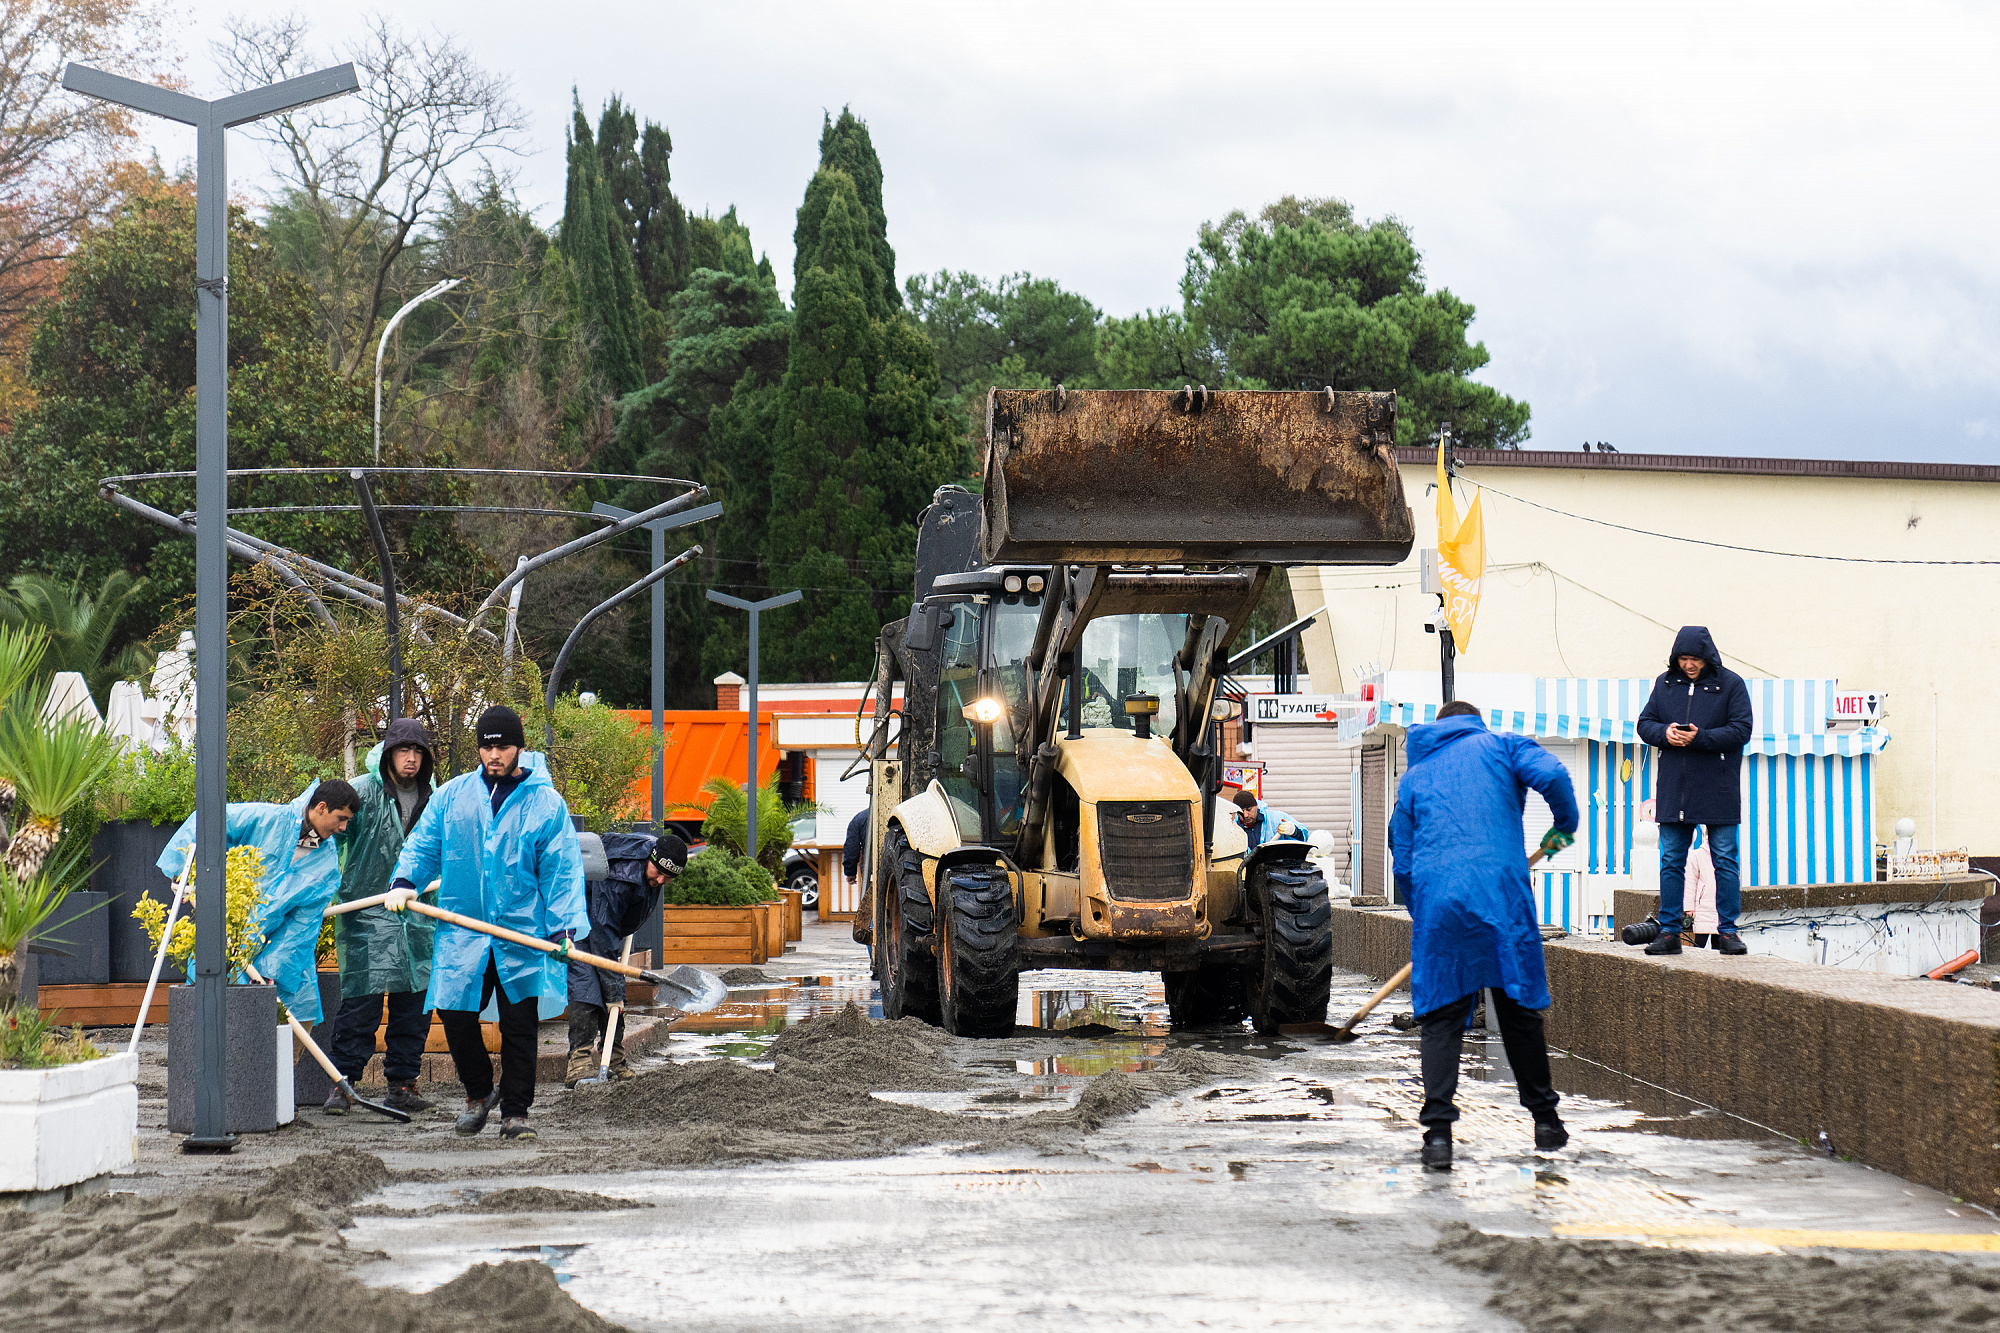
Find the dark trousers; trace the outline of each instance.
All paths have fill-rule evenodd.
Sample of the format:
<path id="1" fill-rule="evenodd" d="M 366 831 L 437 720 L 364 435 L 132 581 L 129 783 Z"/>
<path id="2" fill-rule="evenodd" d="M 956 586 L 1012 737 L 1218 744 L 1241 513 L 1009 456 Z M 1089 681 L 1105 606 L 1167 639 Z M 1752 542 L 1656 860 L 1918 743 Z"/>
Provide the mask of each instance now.
<path id="1" fill-rule="evenodd" d="M 391 1086 L 414 1084 L 421 1074 L 422 1057 L 431 1019 L 424 1005 L 424 991 L 387 994 L 388 1019 L 384 1044 L 384 1075 Z M 377 1028 L 381 1025 L 384 995 L 344 997 L 334 1019 L 331 1058 L 344 1076 L 357 1085 L 374 1050 Z"/>
<path id="2" fill-rule="evenodd" d="M 1421 1062 L 1426 1097 L 1418 1121 L 1427 1128 L 1452 1125 L 1459 1117 L 1455 1102 L 1465 1023 L 1480 995 L 1476 992 L 1418 1017 L 1421 1024 Z M 1505 1051 L 1515 1076 L 1520 1102 L 1538 1121 L 1555 1118 L 1559 1098 L 1553 1089 L 1541 1013 L 1521 1006 L 1500 990 L 1491 990 Z"/>
<path id="3" fill-rule="evenodd" d="M 569 1050 L 573 1052 L 591 1047 L 597 1042 L 608 1021 L 608 1007 L 571 1000 L 569 1007 L 568 1032 Z M 612 1044 L 613 1050 L 622 1050 L 626 1025 L 622 1009 L 617 1031 Z"/>
<path id="4" fill-rule="evenodd" d="M 480 1010 L 497 994 L 501 1043 L 500 1108 L 503 1118 L 525 1116 L 534 1098 L 537 1053 L 538 997 L 531 995 L 518 1002 L 509 1001 L 500 986 L 496 962 L 490 957 L 481 995 Z M 437 1010 L 458 1077 L 469 1100 L 482 1100 L 491 1094 L 494 1084 L 490 1057 L 484 1047 L 479 1020 L 479 1010 Z"/>

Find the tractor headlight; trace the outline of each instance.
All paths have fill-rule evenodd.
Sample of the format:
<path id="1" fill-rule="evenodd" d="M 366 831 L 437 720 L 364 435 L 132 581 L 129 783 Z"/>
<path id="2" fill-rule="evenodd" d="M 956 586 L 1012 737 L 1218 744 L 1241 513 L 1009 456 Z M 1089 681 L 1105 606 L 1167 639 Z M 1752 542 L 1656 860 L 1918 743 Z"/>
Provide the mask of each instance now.
<path id="1" fill-rule="evenodd" d="M 962 716 L 969 721 L 989 725 L 999 721 L 1004 714 L 1004 706 L 1000 700 L 989 697 L 978 699 L 962 708 Z"/>
<path id="2" fill-rule="evenodd" d="M 1026 582 L 1026 588 L 1031 593 L 1039 593 L 1043 591 L 1045 586 L 1045 579 L 1039 575 L 1030 575 Z"/>
<path id="3" fill-rule="evenodd" d="M 1017 594 L 1021 592 L 1023 587 L 1023 578 L 1016 574 L 1008 574 L 1003 581 L 1003 588 L 1007 594 Z"/>
<path id="4" fill-rule="evenodd" d="M 1213 701 L 1210 711 L 1211 719 L 1215 721 L 1225 721 L 1230 720 L 1240 715 L 1240 705 L 1234 700 L 1226 698 L 1218 698 Z"/>

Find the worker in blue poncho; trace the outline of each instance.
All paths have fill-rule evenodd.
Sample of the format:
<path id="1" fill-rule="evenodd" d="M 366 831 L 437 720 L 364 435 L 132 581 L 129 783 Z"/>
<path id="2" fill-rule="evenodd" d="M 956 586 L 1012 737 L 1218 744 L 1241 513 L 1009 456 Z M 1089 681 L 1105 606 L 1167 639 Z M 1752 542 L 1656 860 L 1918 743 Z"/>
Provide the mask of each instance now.
<path id="1" fill-rule="evenodd" d="M 1525 791 L 1532 787 L 1547 802 L 1555 825 L 1542 840 L 1543 850 L 1556 851 L 1573 843 L 1579 813 L 1567 770 L 1532 738 L 1490 733 L 1473 705 L 1455 701 L 1439 709 L 1436 724 L 1412 726 L 1408 734 L 1409 767 L 1401 779 L 1389 837 L 1397 888 L 1413 919 L 1413 1006 L 1422 1026 L 1421 1051 L 1425 1098 L 1419 1119 L 1424 1128 L 1422 1159 L 1427 1169 L 1449 1169 L 1462 1033 L 1482 988 L 1491 990 L 1505 1049 L 1522 1104 L 1534 1117 L 1536 1149 L 1554 1152 L 1569 1140 L 1558 1114 L 1540 1013 L 1551 1004 L 1527 867 L 1522 824 Z"/>
<path id="2" fill-rule="evenodd" d="M 252 919 L 266 942 L 252 962 L 260 974 L 277 987 L 280 999 L 301 1024 L 309 1027 L 321 1022 L 316 956 L 324 912 L 339 888 L 341 872 L 334 838 L 343 831 L 360 804 L 355 790 L 345 781 L 331 780 L 314 784 L 288 804 L 237 801 L 226 806 L 227 846 L 254 846 L 262 854 L 261 902 Z M 171 879 L 179 877 L 194 849 L 196 816 L 190 814 L 158 859 L 157 868 Z"/>
<path id="3" fill-rule="evenodd" d="M 534 1096 L 540 1004 L 545 998 L 556 1015 L 566 1006 L 566 963 L 571 940 L 591 930 L 584 895 L 580 849 L 566 803 L 554 786 L 540 754 L 525 751 L 524 725 L 512 709 L 495 705 L 483 711 L 475 726 L 481 768 L 439 786 L 404 842 L 394 874 L 389 910 L 404 911 L 419 889 L 441 877 L 438 907 L 560 945 L 553 955 L 442 921 L 436 928 L 426 1008 L 436 1011 L 468 1102 L 455 1127 L 460 1134 L 478 1134 L 498 1104 L 504 1139 L 534 1139 L 527 1115 Z M 498 1003 L 501 1075 L 497 1087 L 479 1027 L 479 1013 L 491 1000 Z"/>

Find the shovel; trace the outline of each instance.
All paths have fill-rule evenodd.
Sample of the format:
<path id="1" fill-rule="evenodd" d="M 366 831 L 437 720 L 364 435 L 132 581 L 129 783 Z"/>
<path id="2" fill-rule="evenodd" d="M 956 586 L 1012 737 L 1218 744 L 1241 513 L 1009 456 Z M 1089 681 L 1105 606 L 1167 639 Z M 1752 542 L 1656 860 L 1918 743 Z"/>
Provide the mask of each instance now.
<path id="1" fill-rule="evenodd" d="M 1408 981 L 1413 972 L 1413 960 L 1401 968 L 1362 1005 L 1344 1024 L 1337 1026 L 1322 1022 L 1279 1025 L 1278 1032 L 1285 1035 L 1319 1035 L 1336 1044 L 1354 1041 L 1357 1037 L 1355 1027 L 1392 993 Z M 1530 869 L 1545 858 L 1546 853 L 1539 848 L 1526 859 Z"/>
<path id="2" fill-rule="evenodd" d="M 294 1035 L 322 1067 L 341 1092 L 356 1105 L 402 1123 L 410 1123 L 412 1116 L 408 1113 L 361 1097 L 352 1084 L 315 1043 L 297 1019 L 287 1009 L 287 1019 Z M 245 962 L 244 973 L 254 982 L 262 984 L 266 981 L 251 964 Z"/>
<path id="3" fill-rule="evenodd" d="M 624 1004 L 622 999 L 609 1005 L 606 1028 L 602 1038 L 601 1060 L 598 1075 L 578 1080 L 578 1086 L 590 1085 L 610 1083 L 609 1066 L 611 1061 L 614 1041 L 617 1034 Z M 629 964 L 632 944 L 632 935 L 625 938 L 621 962 Z"/>
<path id="4" fill-rule="evenodd" d="M 701 1013 L 713 1008 L 725 1001 L 729 992 L 718 976 L 684 964 L 665 972 L 635 967 L 623 962 L 572 949 L 565 956 L 569 960 L 651 983 L 663 993 L 663 1002 L 685 1013 Z M 427 904 L 420 900 L 408 902 L 406 910 L 547 953 L 559 953 L 557 944 Z M 371 900 L 360 900 L 343 906 L 349 910 L 372 904 Z"/>
<path id="5" fill-rule="evenodd" d="M 181 873 L 174 882 L 174 897 L 165 919 L 165 924 L 152 969 L 137 1014 L 127 1053 L 136 1053 L 162 969 L 165 955 L 171 943 L 178 914 L 184 900 L 189 879 L 193 869 L 194 857 L 190 855 Z"/>

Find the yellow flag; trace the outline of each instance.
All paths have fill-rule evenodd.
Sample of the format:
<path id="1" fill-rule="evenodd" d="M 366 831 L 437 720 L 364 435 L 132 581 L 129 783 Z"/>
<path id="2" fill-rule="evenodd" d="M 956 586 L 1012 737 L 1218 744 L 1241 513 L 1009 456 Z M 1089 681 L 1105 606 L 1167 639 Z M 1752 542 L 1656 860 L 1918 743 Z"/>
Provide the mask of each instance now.
<path id="1" fill-rule="evenodd" d="M 1442 443 L 1437 456 L 1437 498 L 1439 569 L 1444 614 L 1460 651 L 1468 649 L 1472 627 L 1477 611 L 1485 561 L 1482 509 L 1477 494 L 1462 522 L 1450 493 Z"/>

